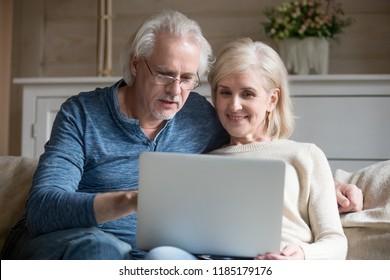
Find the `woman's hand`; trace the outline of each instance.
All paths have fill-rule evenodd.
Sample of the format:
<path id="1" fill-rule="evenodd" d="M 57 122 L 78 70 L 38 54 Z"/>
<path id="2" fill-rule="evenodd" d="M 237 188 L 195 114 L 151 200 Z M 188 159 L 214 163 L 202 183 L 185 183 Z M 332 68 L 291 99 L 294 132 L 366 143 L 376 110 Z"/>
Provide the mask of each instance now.
<path id="1" fill-rule="evenodd" d="M 361 190 L 355 185 L 351 184 L 343 184 L 336 181 L 335 182 L 337 202 L 339 207 L 339 213 L 343 213 L 361 211 L 363 208 L 363 194 Z"/>
<path id="2" fill-rule="evenodd" d="M 272 253 L 268 253 L 264 255 L 260 255 L 255 258 L 255 259 L 260 260 L 304 260 L 305 258 L 304 253 L 300 246 L 299 246 L 295 244 L 290 244 L 285 247 L 280 254 Z"/>

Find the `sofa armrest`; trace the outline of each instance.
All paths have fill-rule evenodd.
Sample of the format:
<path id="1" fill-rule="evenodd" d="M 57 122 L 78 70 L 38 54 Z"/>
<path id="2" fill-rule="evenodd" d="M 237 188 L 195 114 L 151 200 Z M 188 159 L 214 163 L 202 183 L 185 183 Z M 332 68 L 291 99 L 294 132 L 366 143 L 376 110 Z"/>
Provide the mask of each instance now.
<path id="1" fill-rule="evenodd" d="M 24 214 L 25 205 L 31 185 L 33 175 L 37 166 L 38 160 L 24 157 L 12 156 L 0 156 L 0 251 L 2 248 L 6 238 L 11 228 L 20 218 Z"/>

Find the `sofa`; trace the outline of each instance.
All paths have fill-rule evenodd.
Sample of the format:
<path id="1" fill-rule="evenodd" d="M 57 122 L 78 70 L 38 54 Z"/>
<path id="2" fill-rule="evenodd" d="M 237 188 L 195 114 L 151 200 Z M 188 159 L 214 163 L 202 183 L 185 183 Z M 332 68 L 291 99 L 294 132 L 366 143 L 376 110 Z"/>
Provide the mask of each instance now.
<path id="1" fill-rule="evenodd" d="M 38 160 L 29 158 L 14 156 L 0 156 L 0 249 L 3 247 L 5 240 L 11 228 L 23 214 L 25 204 L 31 184 L 33 175 L 37 166 Z"/>
<path id="2" fill-rule="evenodd" d="M 362 190 L 364 199 L 363 210 L 358 212 L 343 214 L 340 215 L 341 220 L 345 234 L 348 240 L 348 252 L 347 259 L 390 259 L 390 160 L 376 163 L 362 169 L 352 172 L 348 172 L 341 170 L 336 170 L 334 176 L 337 181 L 344 183 L 351 183 L 356 185 Z"/>
<path id="3" fill-rule="evenodd" d="M 364 197 L 364 210 L 353 213 L 341 214 L 340 218 L 349 244 L 347 259 L 390 259 L 390 161 L 384 161 L 353 172 L 348 172 L 341 170 L 335 171 L 335 178 L 339 181 L 345 183 L 354 183 L 362 189 Z M 32 178 L 39 160 L 22 157 L 12 156 L 0 156 L 0 249 L 3 247 L 5 239 L 11 228 L 23 214 L 25 204 L 31 184 Z"/>

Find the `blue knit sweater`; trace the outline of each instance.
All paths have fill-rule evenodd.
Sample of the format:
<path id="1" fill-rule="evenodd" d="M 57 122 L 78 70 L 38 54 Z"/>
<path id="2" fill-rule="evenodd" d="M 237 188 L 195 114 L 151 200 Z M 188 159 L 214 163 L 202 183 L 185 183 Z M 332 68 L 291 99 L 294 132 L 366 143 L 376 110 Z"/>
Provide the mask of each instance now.
<path id="1" fill-rule="evenodd" d="M 184 106 L 165 126 L 151 142 L 141 130 L 138 119 L 129 119 L 120 112 L 118 98 L 118 88 L 124 83 L 120 81 L 113 86 L 79 94 L 70 98 L 61 106 L 54 123 L 50 139 L 45 146 L 45 151 L 40 159 L 27 204 L 26 215 L 27 225 L 32 234 L 41 234 L 68 228 L 97 226 L 135 247 L 136 215 L 130 215 L 117 220 L 98 225 L 94 216 L 93 201 L 96 193 L 121 190 L 138 189 L 138 161 L 140 153 L 146 151 L 155 151 L 193 153 L 205 153 L 222 146 L 228 141 L 228 137 L 216 117 L 213 107 L 205 98 L 192 91 Z"/>

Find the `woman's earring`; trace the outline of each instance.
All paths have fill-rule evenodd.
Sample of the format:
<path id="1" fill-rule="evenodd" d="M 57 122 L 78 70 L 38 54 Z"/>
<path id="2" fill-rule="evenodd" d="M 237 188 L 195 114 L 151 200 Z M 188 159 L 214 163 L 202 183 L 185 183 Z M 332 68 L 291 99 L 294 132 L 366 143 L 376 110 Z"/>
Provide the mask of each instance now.
<path id="1" fill-rule="evenodd" d="M 270 132 L 270 127 L 272 115 L 272 111 L 269 111 L 267 114 L 267 131 Z"/>

